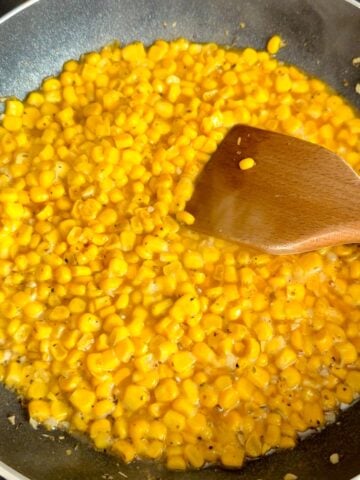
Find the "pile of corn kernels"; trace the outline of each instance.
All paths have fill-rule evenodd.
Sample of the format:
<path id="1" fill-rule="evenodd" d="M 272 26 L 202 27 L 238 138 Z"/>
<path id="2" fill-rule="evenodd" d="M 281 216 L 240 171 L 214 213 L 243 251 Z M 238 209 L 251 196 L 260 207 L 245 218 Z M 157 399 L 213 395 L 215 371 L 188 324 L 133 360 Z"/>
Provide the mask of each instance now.
<path id="1" fill-rule="evenodd" d="M 240 467 L 246 457 L 258 457 L 275 448 L 291 448 L 296 444 L 298 432 L 323 426 L 343 404 L 350 404 L 360 393 L 360 247 L 352 244 L 295 256 L 275 257 L 194 233 L 188 227 L 194 220 L 185 207 L 192 193 L 195 177 L 232 125 L 243 123 L 292 135 L 321 144 L 339 154 L 359 173 L 360 169 L 360 120 L 351 108 L 321 81 L 273 58 L 281 43 L 276 36 L 268 43 L 268 51 L 232 51 L 213 44 L 195 44 L 183 39 L 170 42 L 159 40 L 146 50 L 140 42 L 122 48 L 115 44 L 66 63 L 59 76 L 46 79 L 39 90 L 29 94 L 24 102 L 9 98 L 0 130 L 0 379 L 26 399 L 32 421 L 87 434 L 98 449 L 107 449 L 129 462 L 137 457 L 164 460 L 170 469 L 198 468 L 215 462 L 227 467 Z"/>

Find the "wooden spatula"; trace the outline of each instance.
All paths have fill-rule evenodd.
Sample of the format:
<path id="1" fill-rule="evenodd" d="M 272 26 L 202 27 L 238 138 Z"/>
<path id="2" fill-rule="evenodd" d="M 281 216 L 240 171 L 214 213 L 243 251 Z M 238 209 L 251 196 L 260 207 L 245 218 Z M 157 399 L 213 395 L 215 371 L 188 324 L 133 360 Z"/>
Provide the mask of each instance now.
<path id="1" fill-rule="evenodd" d="M 197 178 L 193 195 L 186 207 L 195 217 L 194 229 L 213 236 L 228 239 L 273 254 L 286 254 L 306 252 L 326 246 L 360 242 L 360 177 L 337 155 L 317 145 L 288 136 L 243 125 L 239 125 L 232 128 Z M 239 160 L 252 156 L 256 163 L 253 168 L 246 170 L 239 169 Z"/>

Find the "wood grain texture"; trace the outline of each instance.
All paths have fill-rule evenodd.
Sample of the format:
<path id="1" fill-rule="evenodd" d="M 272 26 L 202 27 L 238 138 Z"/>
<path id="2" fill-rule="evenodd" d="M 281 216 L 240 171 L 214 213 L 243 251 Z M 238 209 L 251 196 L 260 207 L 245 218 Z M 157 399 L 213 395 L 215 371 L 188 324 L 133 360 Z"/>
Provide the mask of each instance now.
<path id="1" fill-rule="evenodd" d="M 360 242 L 360 177 L 339 157 L 325 148 L 296 138 L 247 126 L 239 125 L 232 128 L 197 178 L 194 193 L 186 207 L 195 217 L 194 229 L 213 236 L 225 238 L 273 254 L 285 254 L 306 252 L 326 246 Z M 257 162 L 254 168 L 244 171 L 239 169 L 239 159 L 251 156 Z"/>

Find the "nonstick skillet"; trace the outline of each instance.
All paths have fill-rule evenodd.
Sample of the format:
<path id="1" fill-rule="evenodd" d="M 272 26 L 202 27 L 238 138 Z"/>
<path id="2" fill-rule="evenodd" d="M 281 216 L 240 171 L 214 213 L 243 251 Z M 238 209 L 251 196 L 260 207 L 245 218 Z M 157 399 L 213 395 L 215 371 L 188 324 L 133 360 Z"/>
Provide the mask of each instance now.
<path id="1" fill-rule="evenodd" d="M 280 33 L 288 45 L 278 56 L 285 61 L 295 64 L 320 77 L 345 96 L 355 107 L 359 107 L 360 97 L 355 91 L 356 82 L 360 82 L 360 69 L 352 66 L 352 59 L 360 56 L 360 4 L 355 1 L 335 0 L 37 0 L 27 2 L 0 20 L 0 96 L 15 95 L 22 97 L 31 89 L 37 88 L 42 78 L 58 71 L 65 60 L 78 57 L 81 53 L 96 49 L 117 38 L 123 43 L 139 40 L 149 44 L 158 37 L 169 39 L 183 36 L 195 41 L 211 41 L 236 47 L 254 46 L 262 49 L 272 33 Z M 299 480 L 348 480 L 360 473 L 360 403 L 339 414 L 338 421 L 321 432 L 305 439 L 293 450 L 279 452 L 248 463 L 241 471 L 228 471 L 214 468 L 200 471 L 168 472 L 160 464 L 144 463 L 125 465 L 118 459 L 94 450 L 86 444 L 62 432 L 49 432 L 41 428 L 35 430 L 29 425 L 27 417 L 15 395 L 0 387 L 0 474 L 8 479 L 55 480 L 206 480 L 280 480 L 289 472 L 298 476 Z M 334 466 L 328 459 L 333 452 L 340 454 L 340 462 Z M 7 0 L 0 0 L 2 9 Z M 9 5 L 20 1 L 9 0 Z M 240 28 L 240 23 L 245 23 L 245 28 Z"/>

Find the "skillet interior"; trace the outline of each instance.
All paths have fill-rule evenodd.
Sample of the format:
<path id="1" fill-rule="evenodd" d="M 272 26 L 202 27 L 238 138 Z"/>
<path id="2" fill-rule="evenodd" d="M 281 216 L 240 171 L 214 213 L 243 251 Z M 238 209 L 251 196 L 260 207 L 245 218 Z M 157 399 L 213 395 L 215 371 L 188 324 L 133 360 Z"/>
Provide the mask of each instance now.
<path id="1" fill-rule="evenodd" d="M 359 105 L 359 98 L 354 89 L 359 73 L 351 64 L 351 59 L 359 55 L 360 9 L 340 0 L 162 0 L 41 0 L 0 24 L 0 96 L 14 94 L 21 97 L 28 91 L 37 87 L 42 78 L 57 71 L 65 60 L 77 57 L 83 52 L 95 49 L 116 38 L 125 43 L 135 39 L 150 43 L 158 37 L 171 38 L 183 36 L 196 41 L 212 41 L 241 47 L 249 45 L 261 48 L 271 34 L 279 32 L 287 42 L 287 46 L 278 57 L 298 65 L 324 79 L 353 103 Z M 240 472 L 211 469 L 199 472 L 171 473 L 154 464 L 122 465 L 118 460 L 98 452 L 64 434 L 57 432 L 50 433 L 40 429 L 36 431 L 31 428 L 15 396 L 0 387 L 0 460 L 33 480 L 123 479 L 122 471 L 129 479 L 224 480 L 238 479 L 247 480 L 280 480 L 288 472 L 296 473 L 300 479 L 348 480 L 360 472 L 360 444 L 358 437 L 360 426 L 360 403 L 341 415 L 338 422 L 317 435 L 307 439 L 292 451 L 281 452 L 250 463 Z M 342 458 L 338 466 L 329 463 L 329 455 L 338 452 Z M 16 426 L 11 425 L 6 417 L 15 413 Z M 246 22 L 246 29 L 240 29 L 240 22 Z"/>

